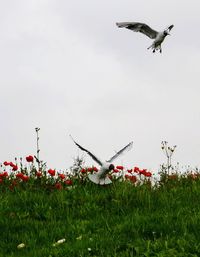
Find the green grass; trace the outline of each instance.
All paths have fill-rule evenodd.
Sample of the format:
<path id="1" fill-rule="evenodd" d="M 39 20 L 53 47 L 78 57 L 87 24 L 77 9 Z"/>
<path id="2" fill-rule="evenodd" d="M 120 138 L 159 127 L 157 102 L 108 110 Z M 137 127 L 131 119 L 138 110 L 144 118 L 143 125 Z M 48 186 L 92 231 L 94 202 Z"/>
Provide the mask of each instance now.
<path id="1" fill-rule="evenodd" d="M 50 191 L 39 189 L 35 190 L 26 188 L 13 191 L 5 190 L 0 193 L 0 256 L 5 257 L 17 256 L 50 257 L 78 256 L 82 257 L 93 256 L 111 257 L 148 256 L 188 256 L 200 256 L 200 181 L 183 178 L 178 181 L 170 181 L 155 189 L 151 189 L 148 185 L 134 186 L 128 182 L 116 182 L 106 187 L 97 186 L 89 182 L 78 185 L 70 190 L 58 190 Z M 54 248 L 53 243 L 62 238 L 67 240 Z M 17 249 L 17 245 L 24 242 L 25 248 Z"/>

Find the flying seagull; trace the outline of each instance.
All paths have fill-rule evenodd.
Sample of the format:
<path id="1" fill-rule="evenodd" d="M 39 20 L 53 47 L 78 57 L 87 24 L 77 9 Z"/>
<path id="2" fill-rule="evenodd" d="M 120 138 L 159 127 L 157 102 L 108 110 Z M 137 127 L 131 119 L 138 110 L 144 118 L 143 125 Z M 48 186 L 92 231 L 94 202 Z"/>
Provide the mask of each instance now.
<path id="1" fill-rule="evenodd" d="M 103 185 L 112 183 L 112 182 L 107 175 L 109 171 L 114 170 L 115 167 L 114 166 L 112 163 L 112 162 L 126 151 L 130 150 L 133 144 L 133 142 L 131 142 L 119 151 L 112 157 L 107 161 L 103 162 L 93 154 L 89 151 L 81 146 L 73 139 L 71 135 L 70 136 L 71 138 L 76 145 L 83 151 L 87 152 L 88 155 L 95 161 L 99 164 L 101 168 L 100 169 L 97 173 L 93 174 L 89 174 L 89 176 L 88 176 L 91 181 L 97 184 Z"/>
<path id="2" fill-rule="evenodd" d="M 169 33 L 174 26 L 175 25 L 171 25 L 167 27 L 164 31 L 158 32 L 154 30 L 146 24 L 137 22 L 120 22 L 115 24 L 120 28 L 126 28 L 132 30 L 136 32 L 140 32 L 144 34 L 150 38 L 155 40 L 153 42 L 147 49 L 153 48 L 153 52 L 154 54 L 156 50 L 160 50 L 160 54 L 162 51 L 161 45 L 167 35 L 170 35 L 170 33 Z"/>

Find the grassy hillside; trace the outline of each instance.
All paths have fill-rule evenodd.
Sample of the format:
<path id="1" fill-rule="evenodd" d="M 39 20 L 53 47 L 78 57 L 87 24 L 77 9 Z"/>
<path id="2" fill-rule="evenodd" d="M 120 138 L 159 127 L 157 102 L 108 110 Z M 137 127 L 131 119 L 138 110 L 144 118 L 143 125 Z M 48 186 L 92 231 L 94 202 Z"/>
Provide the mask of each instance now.
<path id="1" fill-rule="evenodd" d="M 156 188 L 151 188 L 148 183 L 136 186 L 129 181 L 120 182 L 116 181 L 108 186 L 97 186 L 88 181 L 82 182 L 77 180 L 74 185 L 62 190 L 52 190 L 39 187 L 22 186 L 13 190 L 2 188 L 0 196 L 0 229 L 1 233 L 0 248 L 0 256 L 6 257 L 17 256 L 49 257 L 58 256 L 100 256 L 104 257 L 111 256 L 121 257 L 138 256 L 200 256 L 200 182 L 199 178 L 188 177 L 173 177 L 169 179 Z M 52 245 L 57 241 L 64 238 L 67 240 L 62 244 Z M 18 250 L 17 246 L 22 243 L 26 245 Z"/>

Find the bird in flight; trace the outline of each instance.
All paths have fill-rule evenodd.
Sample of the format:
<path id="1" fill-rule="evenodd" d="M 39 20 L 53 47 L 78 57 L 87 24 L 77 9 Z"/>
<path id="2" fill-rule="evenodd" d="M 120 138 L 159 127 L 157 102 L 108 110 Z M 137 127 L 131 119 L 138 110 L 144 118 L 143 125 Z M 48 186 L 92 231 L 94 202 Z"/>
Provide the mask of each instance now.
<path id="1" fill-rule="evenodd" d="M 153 52 L 154 54 L 156 50 L 159 50 L 161 54 L 162 50 L 161 45 L 164 40 L 166 36 L 170 35 L 170 33 L 169 33 L 174 26 L 175 25 L 171 25 L 169 26 L 164 30 L 160 32 L 158 32 L 146 24 L 137 22 L 119 22 L 115 24 L 120 28 L 126 28 L 136 32 L 140 32 L 144 34 L 150 38 L 155 40 L 153 42 L 147 49 L 153 48 Z"/>
<path id="2" fill-rule="evenodd" d="M 131 149 L 133 144 L 133 142 L 131 142 L 119 151 L 112 157 L 107 161 L 103 162 L 93 154 L 91 152 L 84 148 L 80 145 L 73 139 L 71 135 L 70 136 L 73 141 L 81 150 L 86 152 L 90 157 L 100 165 L 100 169 L 97 173 L 93 174 L 89 174 L 89 176 L 88 176 L 91 181 L 97 184 L 103 185 L 107 184 L 111 184 L 112 182 L 108 176 L 107 175 L 109 172 L 115 168 L 112 162 L 125 152 Z"/>

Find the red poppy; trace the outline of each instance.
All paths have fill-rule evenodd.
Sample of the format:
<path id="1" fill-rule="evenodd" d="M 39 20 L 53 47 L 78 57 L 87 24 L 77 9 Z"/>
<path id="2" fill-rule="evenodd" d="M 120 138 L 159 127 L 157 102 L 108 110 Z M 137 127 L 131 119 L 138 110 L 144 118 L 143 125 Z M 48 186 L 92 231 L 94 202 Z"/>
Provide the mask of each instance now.
<path id="1" fill-rule="evenodd" d="M 131 169 L 127 169 L 128 174 L 129 173 L 132 173 L 133 170 Z"/>
<path id="2" fill-rule="evenodd" d="M 141 170 L 137 167 L 134 167 L 134 172 L 137 173 Z"/>
<path id="3" fill-rule="evenodd" d="M 8 164 L 12 167 L 16 165 L 12 162 L 11 162 Z"/>
<path id="4" fill-rule="evenodd" d="M 122 170 L 125 168 L 122 166 L 116 166 L 117 169 Z"/>
<path id="5" fill-rule="evenodd" d="M 93 171 L 98 172 L 98 168 L 97 167 L 93 167 Z"/>
<path id="6" fill-rule="evenodd" d="M 2 172 L 4 173 L 0 173 L 0 178 L 7 177 L 8 175 L 8 173 L 6 172 Z"/>
<path id="7" fill-rule="evenodd" d="M 94 171 L 97 172 L 99 170 L 95 167 L 91 167 L 87 168 L 87 171 L 90 172 Z M 83 168 L 81 172 L 84 173 L 84 169 Z M 86 171 L 85 170 L 85 172 L 86 172 Z"/>
<path id="8" fill-rule="evenodd" d="M 62 189 L 62 185 L 60 183 L 56 183 L 55 186 L 56 189 L 61 190 Z"/>
<path id="9" fill-rule="evenodd" d="M 150 172 L 146 172 L 145 176 L 147 177 L 151 177 L 152 175 L 152 173 Z"/>
<path id="10" fill-rule="evenodd" d="M 72 180 L 68 179 L 63 182 L 67 185 L 72 185 L 73 184 Z"/>
<path id="11" fill-rule="evenodd" d="M 65 179 L 65 175 L 64 174 L 60 174 L 58 175 L 61 179 Z"/>
<path id="12" fill-rule="evenodd" d="M 39 177 L 43 176 L 42 175 L 42 172 L 38 171 L 37 173 L 36 171 L 36 176 Z"/>
<path id="13" fill-rule="evenodd" d="M 71 179 L 67 179 L 66 181 L 65 179 L 65 184 L 69 186 L 71 186 L 73 183 Z"/>
<path id="14" fill-rule="evenodd" d="M 89 167 L 87 170 L 88 172 L 92 172 L 93 171 L 93 167 Z M 83 173 L 83 172 L 82 171 L 82 173 Z"/>
<path id="15" fill-rule="evenodd" d="M 26 161 L 29 162 L 33 162 L 34 160 L 33 156 L 30 155 L 26 157 Z"/>
<path id="16" fill-rule="evenodd" d="M 23 175 L 21 178 L 22 180 L 26 182 L 27 181 L 29 180 L 29 176 Z"/>
<path id="17" fill-rule="evenodd" d="M 55 172 L 55 168 L 54 170 L 50 169 L 49 168 L 48 172 L 51 176 L 55 176 L 56 170 Z"/>
<path id="18" fill-rule="evenodd" d="M 133 183 L 135 183 L 137 180 L 136 176 L 132 175 L 132 176 L 127 174 L 126 173 L 125 178 L 128 179 Z"/>
<path id="19" fill-rule="evenodd" d="M 8 175 L 8 173 L 6 172 L 4 172 L 4 177 L 7 177 Z"/>
<path id="20" fill-rule="evenodd" d="M 16 165 L 12 165 L 12 169 L 13 171 L 17 171 L 18 170 L 18 166 Z"/>
<path id="21" fill-rule="evenodd" d="M 83 168 L 83 169 L 80 170 L 81 173 L 86 173 L 87 171 L 87 170 Z"/>
<path id="22" fill-rule="evenodd" d="M 22 179 L 24 175 L 23 173 L 20 173 L 16 174 L 16 177 Z"/>
<path id="23" fill-rule="evenodd" d="M 144 170 L 139 170 L 139 173 L 145 176 L 146 176 L 147 170 L 148 169 L 142 169 Z"/>
<path id="24" fill-rule="evenodd" d="M 135 183 L 137 180 L 136 176 L 130 176 L 130 178 L 129 178 L 132 183 Z"/>
<path id="25" fill-rule="evenodd" d="M 10 162 L 5 161 L 3 164 L 6 166 L 10 165 Z"/>
<path id="26" fill-rule="evenodd" d="M 117 169 L 113 169 L 113 172 L 116 173 L 120 172 L 121 171 Z"/>

